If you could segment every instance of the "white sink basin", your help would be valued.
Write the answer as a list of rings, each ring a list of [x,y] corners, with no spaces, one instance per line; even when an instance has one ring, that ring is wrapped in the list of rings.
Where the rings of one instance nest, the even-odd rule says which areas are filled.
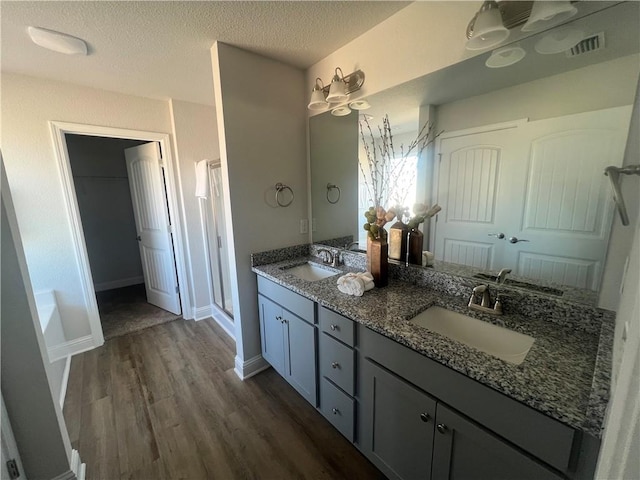
[[[310,282],[321,280],[335,275],[342,272],[330,267],[310,262],[308,262],[303,264],[282,269],[286,272],[293,275],[300,279]]]
[[[535,340],[533,337],[485,322],[456,312],[450,311],[438,306],[434,306],[429,308],[410,320],[410,322],[457,341],[513,364],[518,365],[523,362]]]

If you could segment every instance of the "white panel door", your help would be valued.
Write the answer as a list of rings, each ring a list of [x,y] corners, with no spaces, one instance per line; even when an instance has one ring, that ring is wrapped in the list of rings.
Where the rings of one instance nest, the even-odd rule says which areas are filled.
[[[514,273],[528,277],[581,288],[597,290],[605,260],[610,228],[614,212],[608,179],[602,174],[607,165],[621,165],[632,107],[618,107],[608,109],[530,122],[521,126],[517,134],[520,142],[529,146],[527,158],[522,163],[527,182],[525,193],[521,199],[513,198],[512,205],[522,202],[522,220],[507,232],[507,237],[529,240],[528,242],[506,243],[504,264],[514,269]]]
[[[440,146],[440,158],[438,168],[437,202],[442,208],[435,227],[435,257],[444,261],[476,267],[480,269],[498,269],[503,267],[502,259],[505,240],[495,235],[507,232],[507,227],[515,222],[514,216],[518,213],[511,208],[510,198],[516,188],[524,188],[523,179],[518,179],[518,166],[514,164],[518,156],[519,145],[514,141],[513,128],[442,139]]]
[[[124,150],[125,154],[133,206],[146,289],[147,301],[152,304],[176,314],[181,313],[176,270],[164,177],[161,164],[160,148],[158,142],[153,142]]]
[[[614,213],[612,197],[604,170],[607,165],[621,165],[632,107],[626,106],[524,123],[513,128],[447,138],[441,141],[437,200],[444,210],[438,215],[434,237],[436,258],[454,263],[489,269],[511,268],[514,274],[580,288],[598,289],[606,254],[610,228]],[[506,234],[503,241],[488,235],[496,233]]]

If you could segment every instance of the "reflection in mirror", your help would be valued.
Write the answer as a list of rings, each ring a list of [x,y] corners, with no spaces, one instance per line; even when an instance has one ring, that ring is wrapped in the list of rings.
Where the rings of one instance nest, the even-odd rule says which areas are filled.
[[[639,4],[635,1],[612,5],[570,23],[587,37],[600,35],[600,48],[585,53],[565,52],[553,55],[538,54],[534,46],[550,33],[546,31],[518,41],[527,54],[520,62],[504,68],[486,68],[490,51],[369,97],[371,125],[377,125],[385,114],[389,114],[396,142],[406,144],[416,137],[418,127],[431,119],[443,133],[434,149],[425,151],[417,160],[415,186],[406,185],[409,193],[415,187],[415,200],[429,204],[438,203],[444,210],[425,228],[425,250],[434,251],[436,259],[468,266],[468,275],[510,267],[515,277],[535,283],[549,282],[589,290],[599,290],[603,273],[608,269],[607,249],[614,210],[603,167],[622,164],[634,96],[638,81],[640,40],[638,33]],[[321,158],[357,165],[358,119],[354,113],[338,119],[325,113],[310,119],[312,195],[315,242],[347,235],[361,236],[362,215],[354,211],[368,208],[356,168],[348,167],[349,179],[315,179],[317,172],[338,171],[343,165],[318,163]],[[316,185],[326,188],[327,180],[341,185],[342,195],[351,190],[353,205],[342,204],[338,210],[322,203]],[[337,128],[329,125],[335,121],[349,122]],[[316,149],[320,142],[325,149],[321,156]]]

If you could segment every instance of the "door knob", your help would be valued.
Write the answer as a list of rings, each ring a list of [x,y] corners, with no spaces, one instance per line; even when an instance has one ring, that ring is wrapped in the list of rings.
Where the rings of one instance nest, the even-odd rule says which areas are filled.
[[[510,243],[514,244],[520,242],[529,242],[529,240],[523,239],[519,239],[516,237],[510,237],[509,240]]]
[[[337,415],[341,412],[336,408],[332,408],[332,413],[335,415]]]
[[[425,413],[421,413],[420,416],[420,417],[423,422],[427,422],[431,419],[430,418],[429,414]]]
[[[503,239],[505,238],[505,234],[501,232],[499,233],[491,233],[487,235],[490,236],[494,236],[498,238],[499,239]]]
[[[446,425],[441,423],[442,424],[438,424],[436,428],[442,434],[443,434],[447,431],[447,427]]]
[[[332,368],[335,369],[339,368],[340,366],[338,362],[332,362],[331,365]]]
[[[137,241],[141,242],[141,237],[139,234],[136,238]]]
[[[331,330],[334,331],[337,329],[337,326],[333,324],[331,324],[330,327]]]

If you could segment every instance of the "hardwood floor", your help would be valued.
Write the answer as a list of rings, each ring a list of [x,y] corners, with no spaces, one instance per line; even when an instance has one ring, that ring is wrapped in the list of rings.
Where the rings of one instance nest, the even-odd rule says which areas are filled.
[[[375,479],[385,477],[271,368],[243,382],[233,373],[235,345],[212,320],[194,322],[181,319],[107,341],[103,347],[73,357],[64,412],[73,447],[79,450],[82,459],[87,465],[87,480],[136,479],[287,479],[291,478],[328,479]]]

